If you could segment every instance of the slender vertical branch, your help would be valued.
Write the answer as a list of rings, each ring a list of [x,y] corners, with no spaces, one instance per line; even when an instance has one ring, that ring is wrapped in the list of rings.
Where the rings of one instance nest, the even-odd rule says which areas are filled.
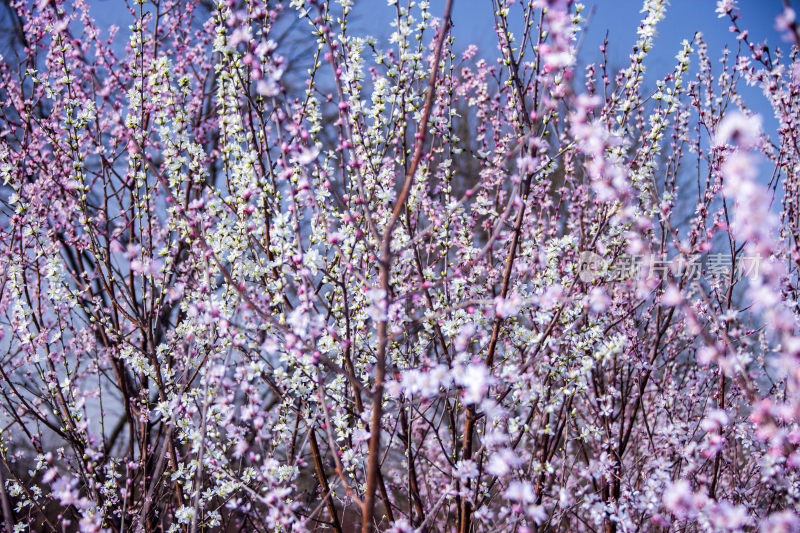
[[[391,245],[395,226],[401,214],[411,189],[415,175],[423,154],[428,125],[436,94],[436,86],[439,70],[439,65],[445,38],[449,29],[453,0],[447,0],[435,47],[425,102],[419,126],[413,159],[404,180],[404,184],[397,198],[395,207],[387,223],[383,234],[379,264],[380,274],[380,286],[386,299],[390,293],[390,281],[392,258]],[[386,355],[388,340],[387,329],[387,319],[384,315],[377,325],[378,345],[376,359],[377,358],[372,397],[372,406],[366,492],[364,502],[362,529],[364,533],[372,532],[375,499],[380,467],[381,443],[381,423],[383,407],[384,383],[386,368]]]

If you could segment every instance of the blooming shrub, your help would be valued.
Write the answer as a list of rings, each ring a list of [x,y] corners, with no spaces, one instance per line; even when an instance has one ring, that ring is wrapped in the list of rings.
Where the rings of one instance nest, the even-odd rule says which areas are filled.
[[[499,61],[471,46],[460,54],[450,30],[451,0],[442,12],[390,0],[396,19],[389,43],[349,33],[350,0],[218,1],[208,9],[190,0],[135,1],[126,46],[115,28],[99,30],[85,0],[13,0],[9,5],[20,41],[0,63],[1,118],[0,329],[0,499],[4,529],[11,531],[516,531],[800,531],[800,333],[798,329],[800,246],[800,67],[795,55],[753,43],[731,0],[717,3],[740,44],[717,68],[700,33],[682,43],[673,70],[659,80],[644,68],[666,2],[646,0],[629,64],[615,72],[604,59],[579,69],[578,39],[586,22],[582,5],[565,0],[495,1]],[[298,69],[281,36],[289,19],[311,47],[309,69]],[[738,92],[744,84],[760,88],[779,126],[774,132]],[[791,44],[798,43],[794,12],[787,7],[777,24]]]

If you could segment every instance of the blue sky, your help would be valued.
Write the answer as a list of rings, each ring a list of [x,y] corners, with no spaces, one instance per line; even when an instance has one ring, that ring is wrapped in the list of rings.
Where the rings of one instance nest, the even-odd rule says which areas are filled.
[[[727,18],[719,18],[716,12],[716,0],[670,0],[664,20],[659,23],[655,43],[646,61],[648,70],[645,80],[645,87],[655,88],[655,81],[662,78],[674,68],[676,55],[683,39],[691,39],[698,30],[703,34],[715,73],[720,71],[719,60],[725,45],[735,51],[739,43],[729,29],[731,21]],[[591,16],[581,49],[580,60],[583,65],[601,60],[600,47],[608,31],[610,67],[626,67],[642,16],[642,0],[584,0],[585,16]],[[477,44],[483,57],[497,55],[492,0],[454,0],[453,22],[457,49],[462,50],[469,44]],[[781,0],[739,0],[740,26],[749,31],[750,39],[755,43],[766,41],[770,48],[777,46],[788,52],[789,44],[782,41],[774,26],[775,18],[783,9]],[[394,8],[386,6],[386,0],[358,0],[354,12],[356,16],[351,26],[353,33],[373,35],[378,38],[387,37],[391,32],[390,22],[394,16]],[[742,83],[739,88],[747,104],[763,115],[767,131],[778,127],[772,111],[757,87],[748,87]],[[443,13],[445,0],[430,0],[431,12],[438,16]],[[511,9],[520,21],[521,10],[518,5]],[[694,54],[691,61],[696,62]]]
[[[735,40],[728,30],[729,21],[718,18],[715,12],[715,0],[671,0],[665,20],[660,23],[656,45],[649,60],[652,67],[660,72],[667,72],[673,66],[673,59],[682,39],[692,37],[695,31],[702,31],[709,45],[709,52],[712,57],[727,43],[735,47]],[[641,0],[584,0],[587,14],[592,13],[582,52],[587,59],[598,56],[598,48],[608,30],[610,39],[609,50],[612,60],[620,64],[625,62],[636,37],[636,29],[641,19],[640,9],[642,4]],[[477,44],[486,55],[494,53],[495,43],[493,9],[491,0],[455,0],[453,17],[457,46],[461,50],[469,44]],[[749,29],[751,37],[756,41],[767,40],[770,45],[783,45],[774,28],[775,17],[782,9],[781,0],[739,0],[743,26]],[[378,38],[387,37],[391,31],[390,22],[394,16],[394,8],[387,5],[386,0],[356,0],[355,15],[351,28],[358,33],[371,34]],[[101,27],[116,24],[124,31],[132,21],[127,9],[121,6],[123,0],[87,0]],[[432,13],[439,17],[444,9],[444,0],[430,0]]]
[[[739,43],[729,30],[730,22],[728,18],[719,18],[716,12],[716,0],[670,0],[666,17],[659,25],[655,44],[647,59],[648,71],[644,86],[654,88],[656,79],[661,79],[674,68],[676,55],[683,39],[691,39],[698,30],[703,34],[715,71],[719,73],[719,62],[724,46],[735,50]],[[582,65],[599,61],[601,57],[599,49],[608,31],[609,37],[609,58],[611,67],[626,67],[631,49],[636,40],[636,32],[642,17],[642,0],[584,0],[586,17],[591,17],[583,41],[580,57]],[[496,55],[496,37],[495,32],[492,0],[454,0],[453,22],[457,49],[462,50],[469,44],[477,44],[483,56]],[[782,0],[739,0],[740,27],[749,30],[750,38],[755,43],[766,41],[771,48],[778,46],[788,51],[788,43],[783,42],[774,27],[775,17],[782,12]],[[354,12],[356,16],[352,24],[353,33],[370,34],[380,38],[388,37],[392,30],[389,24],[394,16],[394,8],[386,6],[386,0],[358,0]],[[767,129],[773,129],[777,124],[765,99],[758,88],[740,85],[746,103],[764,116]],[[431,10],[437,17],[443,13],[445,0],[430,0]],[[522,26],[519,5],[511,12],[521,20],[516,32]]]
[[[647,59],[648,75],[645,85],[650,86],[674,68],[674,58],[683,39],[691,39],[696,31],[702,32],[708,45],[709,54],[716,68],[719,64],[713,59],[719,57],[725,44],[735,49],[737,42],[729,30],[730,20],[716,17],[716,0],[670,0],[666,18],[659,25],[655,45]],[[583,0],[586,7],[585,14],[591,14],[591,21],[583,41],[580,61],[585,64],[600,59],[599,46],[609,31],[609,55],[612,68],[625,66],[636,37],[636,30],[641,18],[641,0]],[[462,50],[469,44],[477,44],[483,56],[493,56],[497,53],[492,0],[455,0],[453,18],[457,49]],[[774,19],[782,10],[782,0],[738,0],[742,27],[748,29],[753,42],[767,41],[771,47],[778,46],[788,49],[788,44],[783,42],[774,28]],[[356,0],[350,33],[372,35],[380,39],[388,37],[392,30],[390,23],[394,16],[394,8],[387,5],[386,0]],[[124,42],[127,27],[133,21],[120,0],[87,0],[101,28],[115,23],[122,29],[117,39]],[[756,88],[742,87],[747,102],[765,116],[767,128],[773,125],[771,112]],[[445,0],[430,0],[431,10],[437,17],[443,12]],[[521,12],[518,6],[514,6],[516,15]]]
[[[692,37],[695,31],[700,31],[705,35],[712,57],[725,43],[735,46],[735,40],[728,30],[729,20],[717,18],[715,0],[673,0],[669,3],[666,19],[660,23],[658,35],[651,59],[653,67],[665,72],[672,67],[682,39]],[[636,38],[636,29],[642,17],[640,0],[585,0],[586,13],[593,13],[582,52],[596,55],[607,30],[610,38],[609,50],[613,58],[620,62],[625,61]],[[453,18],[458,48],[464,48],[468,43],[477,44],[485,52],[493,50],[495,41],[492,0],[455,0]],[[774,28],[775,16],[782,11],[782,0],[740,0],[741,21],[756,41],[767,40],[770,45],[783,45]],[[353,12],[358,16],[353,25],[358,31],[385,38],[390,32],[389,22],[393,16],[393,8],[386,6],[385,0],[359,0]],[[432,14],[440,15],[444,9],[445,0],[430,0]],[[517,9],[511,13],[521,12]]]
[[[732,40],[729,36],[727,19],[718,19],[715,11],[715,0],[671,0],[666,19],[660,25],[655,56],[671,59],[674,53],[667,53],[666,49],[677,50],[682,38],[690,38],[697,29],[706,35],[711,51]],[[643,3],[639,0],[584,0],[587,12],[594,12],[586,40],[586,48],[597,47],[608,29],[611,39],[610,51],[615,55],[626,57],[635,38],[636,28],[641,18],[640,10]],[[453,16],[456,36],[462,47],[469,43],[494,47],[492,0],[455,0]],[[767,39],[771,45],[782,44],[774,28],[774,18],[781,10],[781,0],[738,0],[743,23],[757,40]],[[356,0],[354,29],[380,37],[388,36],[391,30],[389,23],[394,14],[394,8],[387,6],[386,0]],[[115,23],[124,30],[131,22],[127,9],[121,6],[123,0],[87,0],[102,27]],[[443,12],[445,0],[430,0],[431,11],[438,16]]]

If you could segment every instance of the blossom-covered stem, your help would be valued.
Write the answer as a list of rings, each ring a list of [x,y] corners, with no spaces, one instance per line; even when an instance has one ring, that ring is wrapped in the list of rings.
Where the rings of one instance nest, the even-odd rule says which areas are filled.
[[[734,0],[719,0],[716,12],[734,23],[718,69],[701,34],[685,34],[672,69],[655,79],[647,53],[670,39],[654,39],[667,2],[645,0],[630,59],[620,70],[609,66],[614,30],[606,34],[599,58],[593,55],[583,4],[569,0],[493,1],[497,53],[464,43],[430,12],[430,3],[387,0],[394,27],[387,42],[353,30],[353,0],[182,0],[133,0],[123,42],[91,19],[88,0],[17,0],[10,8],[22,35],[0,62],[0,452],[15,533],[41,529],[109,533],[133,530],[198,531],[361,529],[406,533],[417,530],[470,531],[794,531],[800,528],[800,388],[798,327],[800,66],[794,54],[761,44],[745,30]],[[745,83],[760,87],[779,124],[772,132],[751,108]],[[797,38],[796,13],[786,5],[775,26],[788,42]]]
[[[499,298],[504,299],[508,297],[512,271],[518,248],[530,190],[534,174],[528,171],[523,179],[519,193],[520,200],[511,241],[503,275]],[[508,65],[509,75],[515,87],[522,120],[529,134],[533,134],[534,125],[525,103],[526,90],[521,83],[518,64],[510,45],[503,48]],[[464,459],[470,460],[472,456],[473,441],[476,419],[476,410],[474,405],[470,405],[466,408],[461,454]],[[502,317],[495,316],[485,359],[485,364],[490,370],[493,366],[502,324]],[[461,501],[459,532],[466,533],[470,532],[473,503],[466,498]],[[534,77],[533,98],[532,106],[535,111],[538,105],[540,54],[536,54],[533,72]],[[542,45],[543,27],[544,11],[541,12],[537,29],[537,48]],[[502,26],[507,41],[508,34],[506,16],[501,16]],[[529,28],[526,24],[526,36]]]
[[[424,150],[429,119],[435,98],[440,59],[442,54],[444,42],[449,28],[453,0],[447,0],[433,55],[425,102],[417,132],[414,154],[396,203],[383,231],[379,266],[380,276],[380,285],[384,295],[388,296],[391,290],[392,242],[395,226],[403,210]],[[374,501],[379,477],[381,449],[381,425],[384,391],[384,380],[386,369],[386,353],[388,340],[387,327],[387,318],[383,317],[378,323],[377,328],[378,345],[376,355],[376,363],[372,397],[372,408],[370,428],[369,454],[367,470],[367,482],[365,491],[362,524],[362,533],[368,533],[373,530]],[[389,507],[391,502],[386,502]]]

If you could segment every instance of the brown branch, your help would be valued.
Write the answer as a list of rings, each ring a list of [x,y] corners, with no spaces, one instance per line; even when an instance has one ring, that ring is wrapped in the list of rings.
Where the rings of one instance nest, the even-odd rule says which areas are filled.
[[[330,486],[326,477],[321,459],[320,452],[316,437],[314,428],[312,426],[309,430],[309,439],[317,477],[320,484],[320,490],[324,496],[326,505],[331,518],[333,527],[338,533],[342,533],[342,527],[337,514],[332,495]]]
[[[423,154],[428,124],[435,96],[435,90],[441,56],[445,37],[449,29],[453,0],[448,0],[445,9],[435,48],[432,67],[423,111],[417,135],[417,141],[413,158],[394,209],[384,231],[380,264],[380,283],[387,299],[390,292],[391,246],[393,230],[400,216],[411,189],[416,171]],[[386,368],[386,349],[388,341],[387,322],[385,316],[377,325],[378,342],[377,359],[370,428],[369,457],[367,471],[367,482],[362,517],[362,533],[371,533],[375,502],[375,495],[378,484],[380,464],[381,432],[381,424],[384,380]]]

